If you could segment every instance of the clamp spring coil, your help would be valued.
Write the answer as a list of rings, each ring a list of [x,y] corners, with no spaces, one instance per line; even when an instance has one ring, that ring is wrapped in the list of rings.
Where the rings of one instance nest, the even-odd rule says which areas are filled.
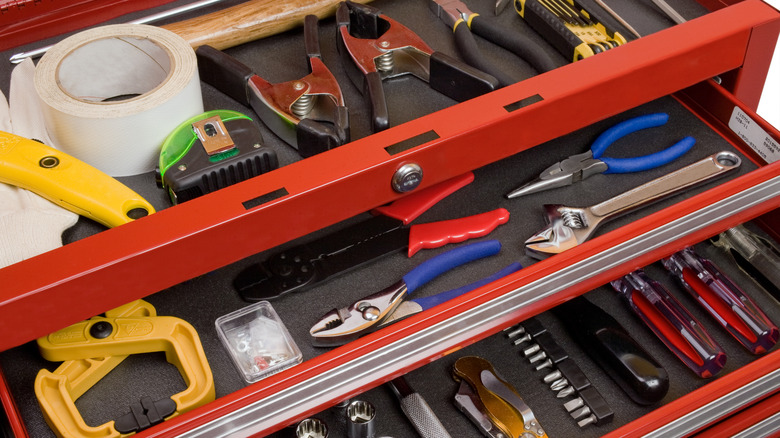
[[[384,53],[376,58],[376,65],[378,70],[382,72],[391,72],[394,68],[394,56],[392,50]]]
[[[309,114],[312,110],[314,106],[315,102],[315,96],[308,94],[302,94],[291,106],[291,111],[296,115],[302,118]]]

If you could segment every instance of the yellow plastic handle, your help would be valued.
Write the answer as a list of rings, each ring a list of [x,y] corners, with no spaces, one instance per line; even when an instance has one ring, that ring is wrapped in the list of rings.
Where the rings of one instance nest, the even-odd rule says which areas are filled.
[[[46,360],[55,361],[135,354],[162,351],[166,352],[166,359],[177,367],[189,388],[171,397],[176,402],[179,412],[191,406],[192,402],[210,396],[213,401],[214,394],[213,377],[197,333],[189,323],[178,318],[166,316],[149,317],[93,318],[73,325],[38,340],[38,345],[42,355]],[[100,335],[96,325],[110,333]]]
[[[213,377],[197,333],[190,324],[178,318],[163,316],[142,317],[97,317],[78,323],[39,339],[38,345],[43,357],[51,361],[69,361],[80,368],[91,365],[83,359],[102,358],[106,361],[114,361],[116,357],[142,353],[162,351],[166,353],[166,359],[177,367],[188,386],[185,390],[170,397],[176,404],[176,411],[170,418],[214,400],[215,392]],[[42,369],[36,378],[35,392],[47,422],[54,431],[62,436],[85,437],[120,437],[112,422],[96,427],[86,425],[76,409],[74,401],[87,386],[96,383],[87,378],[82,384],[69,381],[70,371],[57,369],[54,374]],[[97,370],[84,370],[87,375],[96,376],[101,373]],[[71,375],[76,376],[82,374],[77,370]],[[97,363],[96,368],[104,365]]]
[[[18,186],[36,193],[68,210],[96,221],[108,227],[114,227],[155,212],[152,205],[132,190],[107,174],[69,155],[38,142],[0,131],[0,182]]]

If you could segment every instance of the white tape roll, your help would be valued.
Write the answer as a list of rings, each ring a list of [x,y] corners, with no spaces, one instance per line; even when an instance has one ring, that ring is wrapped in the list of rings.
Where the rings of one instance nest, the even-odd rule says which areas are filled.
[[[47,129],[56,147],[112,176],[134,175],[152,171],[159,159],[160,148],[165,138],[182,122],[204,111],[196,58],[193,50],[185,40],[170,31],[149,25],[121,24],[93,28],[65,39],[47,51],[36,67],[35,86],[43,105]]]

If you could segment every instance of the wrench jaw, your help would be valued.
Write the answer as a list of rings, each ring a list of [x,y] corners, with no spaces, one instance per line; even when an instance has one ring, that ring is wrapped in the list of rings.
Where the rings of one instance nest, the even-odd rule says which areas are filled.
[[[405,282],[401,281],[382,291],[354,302],[350,306],[332,310],[323,316],[310,330],[313,345],[319,347],[331,347],[343,345],[356,339],[381,327],[383,321],[389,317],[402,302],[407,293],[407,287]]]
[[[541,260],[553,255],[558,254],[572,248],[585,241],[592,233],[593,227],[588,224],[586,213],[584,209],[567,207],[563,205],[557,205],[545,204],[547,226],[526,240],[525,245],[526,255]]]

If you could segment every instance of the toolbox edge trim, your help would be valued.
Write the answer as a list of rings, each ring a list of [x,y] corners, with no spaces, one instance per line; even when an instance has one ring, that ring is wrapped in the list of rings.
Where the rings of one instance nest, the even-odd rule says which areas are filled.
[[[745,406],[776,391],[780,386],[780,370],[775,370],[705,405],[678,419],[667,424],[646,435],[647,438],[677,436],[683,436],[694,432],[714,422],[730,415]]]

